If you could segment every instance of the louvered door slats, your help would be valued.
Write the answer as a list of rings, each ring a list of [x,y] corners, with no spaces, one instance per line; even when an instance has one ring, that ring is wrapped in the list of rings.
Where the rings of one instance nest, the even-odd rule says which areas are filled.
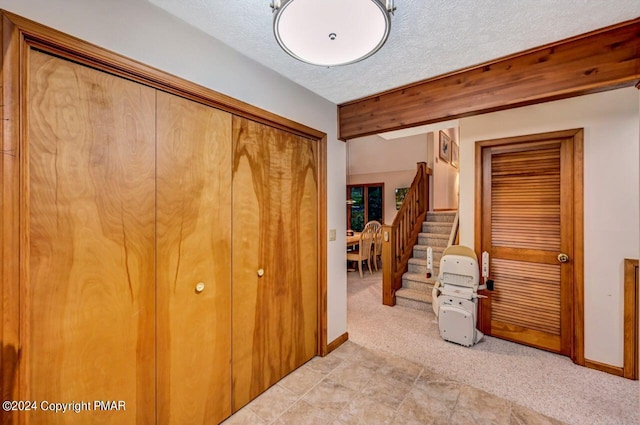
[[[558,284],[560,276],[560,267],[556,265],[550,265],[498,259],[494,259],[492,263],[492,274],[498,284],[492,298],[492,316],[495,320],[557,335],[560,335],[560,288]]]
[[[491,194],[492,212],[492,245],[497,246],[531,249],[559,250],[560,244],[560,145],[552,148],[533,151],[496,154],[492,156],[492,190]]]
[[[561,298],[559,265],[535,262],[526,255],[516,258],[516,252],[546,252],[560,250],[561,207],[560,142],[541,148],[505,150],[496,151],[491,157],[491,245],[497,255],[492,257],[492,276],[496,283],[495,290],[492,295],[492,318],[497,336],[506,331],[505,337],[512,337],[515,329],[527,330],[528,335],[543,335],[547,338],[558,339],[561,331],[560,302]]]

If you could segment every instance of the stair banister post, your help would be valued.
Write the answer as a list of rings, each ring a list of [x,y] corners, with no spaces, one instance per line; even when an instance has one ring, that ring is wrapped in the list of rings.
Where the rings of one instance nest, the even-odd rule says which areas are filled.
[[[396,271],[396,260],[395,262],[396,255],[395,248],[396,244],[395,237],[394,226],[386,224],[382,226],[382,260],[383,282],[383,304],[389,306],[395,306],[395,290],[393,287],[393,282]]]
[[[424,211],[428,213],[430,206],[430,180],[429,176],[432,174],[432,170],[429,168],[425,166],[425,194],[424,201],[425,199],[424,207]]]

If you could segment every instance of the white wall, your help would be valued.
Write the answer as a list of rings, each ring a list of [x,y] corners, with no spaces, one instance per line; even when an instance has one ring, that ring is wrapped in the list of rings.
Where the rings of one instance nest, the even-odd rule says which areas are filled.
[[[638,259],[640,247],[639,214],[639,155],[640,143],[638,89],[629,88],[466,118],[460,120],[461,153],[460,184],[460,235],[462,244],[474,247],[474,141],[578,128],[584,128],[584,249],[585,325],[585,355],[587,359],[615,366],[623,366],[623,262],[625,258]]]
[[[433,210],[453,210],[458,209],[459,168],[454,167],[448,162],[443,161],[439,156],[439,150],[440,136],[439,132],[433,132],[433,163],[432,168],[433,194],[431,208]],[[450,128],[441,131],[449,135],[451,142],[459,143],[458,128]]]
[[[388,224],[392,223],[396,213],[395,204],[395,189],[410,186],[416,173],[418,162],[428,162],[428,146],[426,134],[420,134],[392,139],[385,139],[376,135],[353,139],[348,141],[348,151],[347,184],[384,183],[385,199],[384,221]]]
[[[318,96],[254,61],[143,0],[0,0],[0,7],[20,15],[209,88],[324,132],[328,134],[328,229],[345,229],[345,144],[337,140],[336,105]],[[346,291],[345,232],[337,232],[337,240],[328,243],[328,342],[346,332]]]
[[[354,139],[348,141],[348,184],[385,183],[385,222],[389,224],[393,221],[396,213],[395,206],[395,187],[409,187],[416,172],[416,162],[426,162],[432,170],[432,176],[430,180],[430,210],[458,209],[459,169],[439,159],[439,130],[428,133],[390,139],[385,139],[377,135]],[[458,142],[458,127],[441,130],[449,135],[452,141]]]
[[[427,162],[427,140],[425,134],[417,135],[387,140],[377,135],[348,140],[349,158],[348,171],[349,175],[412,170],[416,170],[417,162]]]

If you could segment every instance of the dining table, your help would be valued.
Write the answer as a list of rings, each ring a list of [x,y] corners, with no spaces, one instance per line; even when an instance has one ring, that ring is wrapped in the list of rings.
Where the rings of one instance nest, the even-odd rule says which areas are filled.
[[[346,237],[347,244],[347,248],[354,247],[359,244],[359,241],[361,232],[354,232],[353,235],[349,236]]]
[[[347,251],[351,251],[358,248],[361,232],[353,232],[353,235],[347,235],[346,239]],[[352,267],[348,266],[346,271],[357,271],[357,268]]]

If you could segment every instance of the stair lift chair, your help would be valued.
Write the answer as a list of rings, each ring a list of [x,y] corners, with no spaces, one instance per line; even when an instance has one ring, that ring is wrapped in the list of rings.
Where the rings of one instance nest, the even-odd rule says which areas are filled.
[[[480,276],[477,257],[473,250],[465,246],[454,245],[445,249],[440,262],[439,275],[432,292],[433,298],[432,305],[437,318],[440,336],[445,340],[469,347],[480,341],[484,334],[477,329],[477,299],[484,296],[478,294],[478,289],[486,289],[486,285],[480,285]],[[488,254],[483,252],[483,276],[485,280],[488,275]],[[428,249],[427,268],[432,271],[432,250]],[[486,255],[486,273],[485,275],[485,257]]]

